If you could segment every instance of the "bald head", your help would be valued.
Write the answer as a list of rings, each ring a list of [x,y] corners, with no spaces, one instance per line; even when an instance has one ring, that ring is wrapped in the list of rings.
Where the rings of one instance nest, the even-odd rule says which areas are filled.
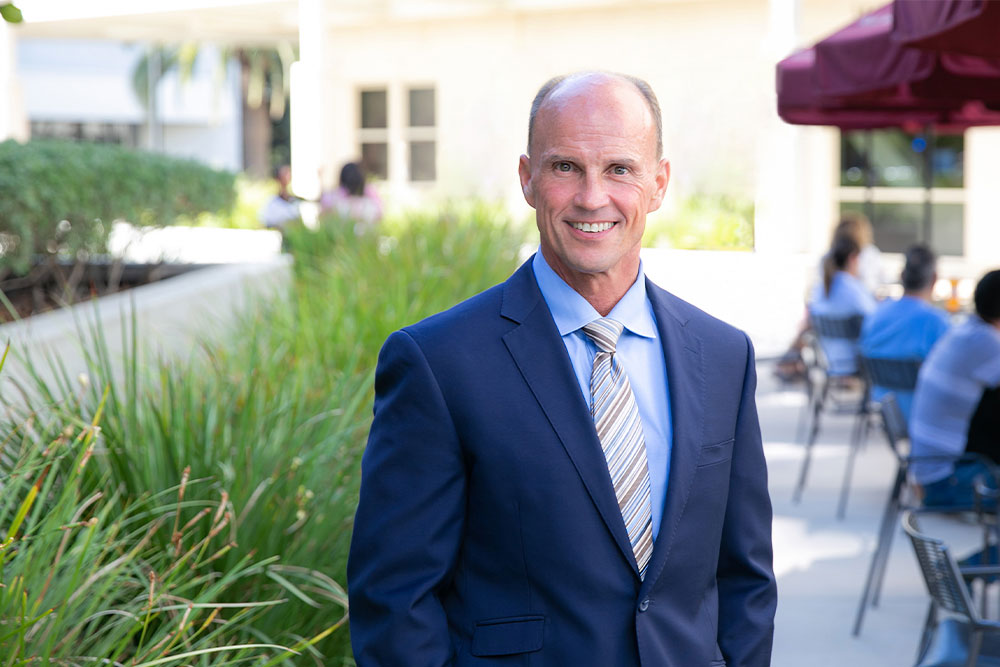
[[[614,82],[627,84],[640,94],[650,114],[652,123],[655,128],[657,159],[661,158],[663,153],[662,130],[662,116],[658,100],[648,83],[636,77],[615,73],[595,71],[587,71],[558,76],[549,80],[539,89],[532,103],[529,117],[528,138],[528,153],[532,154],[532,145],[535,133],[536,119],[541,109],[550,103],[557,103],[564,98],[584,94],[593,87]]]

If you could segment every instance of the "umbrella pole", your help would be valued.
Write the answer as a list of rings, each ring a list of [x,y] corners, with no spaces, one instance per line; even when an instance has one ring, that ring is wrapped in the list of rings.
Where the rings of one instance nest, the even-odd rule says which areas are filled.
[[[931,196],[933,183],[933,166],[934,134],[933,125],[927,124],[924,128],[925,147],[923,154],[924,208],[922,236],[920,240],[930,246],[932,233],[933,215]]]
[[[865,191],[864,208],[865,214],[872,226],[876,224],[873,196],[873,190],[875,183],[875,176],[872,161],[872,156],[874,144],[874,139],[872,130],[865,130],[865,150],[864,157]]]

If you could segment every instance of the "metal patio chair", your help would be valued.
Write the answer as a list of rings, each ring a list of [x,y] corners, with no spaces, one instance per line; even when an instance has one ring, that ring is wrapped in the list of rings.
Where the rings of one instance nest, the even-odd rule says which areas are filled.
[[[797,504],[800,500],[806,483],[812,456],[812,451],[820,429],[821,417],[824,412],[855,416],[855,424],[852,430],[851,443],[860,436],[861,422],[868,399],[868,388],[861,373],[846,375],[835,375],[830,373],[830,365],[824,350],[824,343],[835,340],[851,342],[856,345],[860,335],[863,318],[861,314],[844,317],[833,317],[811,314],[810,320],[814,335],[813,347],[815,360],[807,370],[807,383],[808,399],[799,425],[808,424],[804,456],[792,500]],[[845,386],[853,383],[853,387]]]
[[[931,597],[931,602],[919,644],[916,667],[1000,667],[1000,622],[983,618],[976,608],[970,588],[971,581],[1000,575],[1000,566],[987,566],[960,568],[956,563],[948,547],[942,540],[930,537],[920,532],[914,513],[909,511],[903,515],[902,525],[913,546],[925,584]]]
[[[878,530],[876,547],[872,557],[859,604],[852,633],[855,637],[860,634],[865,612],[869,606],[877,607],[894,536],[902,512],[944,514],[976,513],[982,523],[986,521],[995,521],[994,511],[985,512],[977,494],[975,503],[950,506],[922,506],[915,491],[908,482],[909,465],[916,460],[927,461],[938,457],[912,457],[909,452],[906,422],[893,394],[889,393],[880,402],[880,412],[885,435],[897,461],[897,469]],[[992,463],[975,454],[961,456],[957,461],[981,461],[987,464],[997,488],[998,473]],[[988,531],[995,529],[984,523],[984,549],[989,541]],[[980,486],[976,491],[983,496],[986,492]]]
[[[912,392],[915,388],[922,360],[917,358],[905,359],[893,359],[868,357],[861,355],[859,359],[859,368],[864,377],[869,391],[875,387],[880,387],[892,392]],[[866,443],[873,419],[880,416],[880,406],[878,401],[871,400],[871,396],[862,408],[860,431],[857,438],[851,443],[846,464],[837,513],[837,518],[844,518],[846,509],[856,456]]]

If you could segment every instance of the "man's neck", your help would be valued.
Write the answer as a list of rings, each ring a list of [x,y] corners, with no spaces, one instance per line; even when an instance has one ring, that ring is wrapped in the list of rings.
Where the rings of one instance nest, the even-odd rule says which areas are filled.
[[[570,269],[554,259],[550,260],[543,247],[542,254],[550,268],[568,285],[585,299],[602,317],[606,317],[636,281],[639,271],[640,261],[637,253],[633,261],[623,260],[606,272],[596,273],[587,273]]]

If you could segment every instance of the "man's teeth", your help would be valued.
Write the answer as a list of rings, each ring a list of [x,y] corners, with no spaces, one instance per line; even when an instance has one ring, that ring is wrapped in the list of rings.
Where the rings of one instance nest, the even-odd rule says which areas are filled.
[[[571,224],[575,229],[586,232],[602,232],[611,228],[615,224],[612,222],[589,223],[583,222],[584,223],[576,222],[571,222]]]

